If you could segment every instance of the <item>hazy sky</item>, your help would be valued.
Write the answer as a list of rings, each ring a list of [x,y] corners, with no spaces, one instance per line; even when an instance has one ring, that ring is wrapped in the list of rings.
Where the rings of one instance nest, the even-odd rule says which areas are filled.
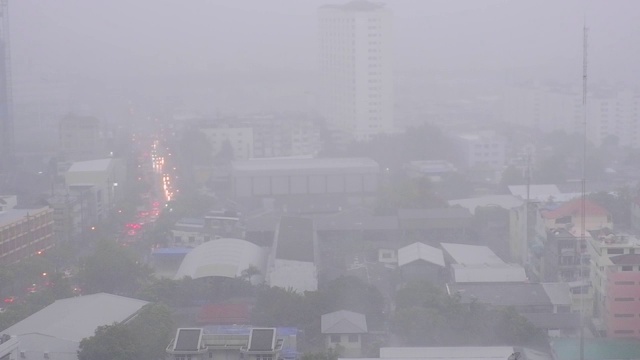
[[[122,92],[156,91],[160,88],[173,87],[177,93],[196,83],[221,83],[233,87],[235,83],[282,81],[307,81],[315,69],[317,40],[316,8],[328,1],[310,0],[190,0],[186,1],[170,0],[14,0],[10,3],[15,81],[42,76],[64,79],[68,77]],[[635,17],[640,13],[640,0],[531,0],[515,1],[493,0],[391,0],[385,2],[395,13],[396,65],[398,73],[420,76],[425,73],[441,73],[447,76],[489,74],[502,78],[560,79],[580,81],[582,48],[582,25],[585,12],[590,31],[590,75],[593,79],[628,80],[638,81],[640,72],[640,24]]]

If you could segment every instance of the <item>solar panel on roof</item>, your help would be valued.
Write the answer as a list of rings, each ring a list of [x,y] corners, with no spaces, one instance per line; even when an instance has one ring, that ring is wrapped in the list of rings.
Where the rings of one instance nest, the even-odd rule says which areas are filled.
[[[200,340],[202,329],[179,329],[178,335],[175,342],[174,351],[198,351],[199,349],[198,347]]]
[[[251,334],[249,347],[249,351],[273,351],[273,341],[275,333],[275,329],[270,328],[268,329],[252,329]]]

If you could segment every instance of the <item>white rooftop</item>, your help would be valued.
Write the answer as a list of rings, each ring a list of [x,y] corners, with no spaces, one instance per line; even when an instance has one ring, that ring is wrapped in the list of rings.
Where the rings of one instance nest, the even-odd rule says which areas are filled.
[[[321,333],[326,334],[358,334],[367,333],[367,324],[365,315],[347,310],[342,310],[326,314],[321,316]]]
[[[105,293],[88,295],[59,300],[3,331],[0,333],[19,336],[32,334],[36,333],[54,338],[78,342],[87,337],[93,336],[97,327],[122,322],[141,309],[141,308],[149,302]]]
[[[423,260],[436,265],[443,267],[445,266],[445,264],[442,250],[419,242],[417,242],[399,249],[398,252],[398,266],[403,266],[417,260]]]
[[[94,172],[107,171],[113,159],[111,158],[102,159],[85,161],[74,162],[69,169],[68,172]]]
[[[455,283],[467,283],[512,282],[524,282],[528,281],[524,268],[517,264],[474,265],[469,265],[453,264],[451,265],[453,272]]]
[[[524,200],[513,195],[491,195],[479,197],[462,199],[451,200],[448,202],[450,206],[460,206],[469,210],[474,215],[477,207],[496,206],[506,209],[512,209],[523,205]]]
[[[49,210],[49,206],[36,209],[11,209],[0,213],[0,228],[11,224],[24,218],[28,216],[32,216],[38,214],[43,211]]]
[[[181,264],[174,278],[181,279],[188,276],[194,279],[211,276],[228,277],[232,278],[241,276],[242,272],[252,266],[264,273],[266,256],[263,249],[256,245],[246,240],[227,238],[209,241],[197,246],[186,255]]]
[[[570,288],[571,287],[569,283],[541,283],[544,289],[551,301],[555,305],[571,305],[572,303]]]
[[[442,249],[452,258],[455,263],[468,266],[473,265],[502,265],[506,263],[494,253],[491,249],[486,246],[484,246],[451,243],[441,243]]]

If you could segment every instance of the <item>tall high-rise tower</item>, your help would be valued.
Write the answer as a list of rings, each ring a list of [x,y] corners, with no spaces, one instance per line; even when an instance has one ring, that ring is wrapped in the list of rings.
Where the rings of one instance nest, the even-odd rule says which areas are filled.
[[[8,0],[0,0],[0,174],[7,172],[13,163],[14,159],[14,134],[12,114],[12,107],[11,84],[10,51],[9,18],[8,13]]]
[[[380,133],[388,133],[394,131],[393,110],[392,35],[392,12],[380,3],[375,3],[364,0],[355,0],[343,5],[324,5],[319,10],[319,31],[320,103],[321,111],[330,130],[346,139],[365,141]]]

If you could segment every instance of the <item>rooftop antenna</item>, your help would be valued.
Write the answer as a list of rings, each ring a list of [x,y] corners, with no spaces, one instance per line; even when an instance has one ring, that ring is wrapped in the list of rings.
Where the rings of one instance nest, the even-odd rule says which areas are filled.
[[[583,263],[583,257],[582,250],[586,240],[586,191],[586,175],[587,131],[587,108],[588,86],[587,77],[588,73],[587,69],[588,61],[588,29],[586,25],[586,13],[584,17],[583,30],[583,96],[582,100],[583,104],[583,129],[582,168],[581,191],[581,226],[580,257],[580,267],[579,271],[580,277],[580,281],[584,282]],[[579,323],[580,329],[580,360],[584,360],[584,295],[581,290],[580,311],[580,319]]]

